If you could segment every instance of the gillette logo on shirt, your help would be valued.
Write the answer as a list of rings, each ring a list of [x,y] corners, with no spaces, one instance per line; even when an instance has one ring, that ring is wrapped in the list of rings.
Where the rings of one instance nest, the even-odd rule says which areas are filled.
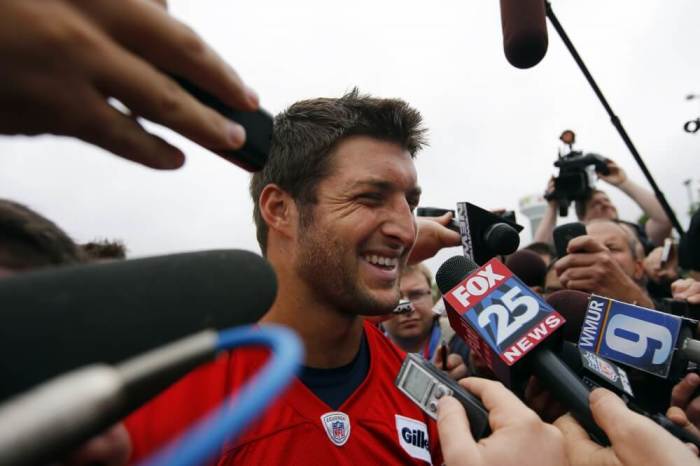
[[[395,415],[396,421],[396,428],[400,445],[411,457],[425,461],[430,464],[432,463],[429,447],[429,441],[427,425],[423,422],[399,415]]]

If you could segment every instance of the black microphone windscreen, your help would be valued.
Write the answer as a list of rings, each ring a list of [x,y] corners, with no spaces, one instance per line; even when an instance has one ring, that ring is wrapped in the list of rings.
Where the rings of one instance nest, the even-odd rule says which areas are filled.
[[[497,252],[501,255],[505,255],[510,254],[516,251],[520,243],[520,239],[518,231],[511,226],[505,223],[497,223],[488,228],[485,237],[485,241],[492,250]]]
[[[544,287],[547,270],[547,266],[543,259],[536,253],[527,249],[523,249],[514,253],[507,258],[505,263],[508,268],[529,287],[533,287],[537,286]]]
[[[441,293],[444,294],[448,292],[462,280],[467,277],[470,273],[478,268],[478,265],[472,260],[459,254],[448,259],[441,265],[436,274],[436,282]]]
[[[268,263],[254,253],[237,250],[222,250],[169,255],[133,260],[66,267],[21,274],[0,280],[0,308],[3,316],[0,331],[0,372],[4,381],[0,386],[0,400],[69,370],[95,362],[112,364],[204,329],[220,329],[255,322],[270,308],[276,296],[276,277]]]
[[[505,55],[510,64],[518,68],[529,68],[539,63],[546,54],[548,43],[545,14],[545,0],[500,0],[501,15]]]
[[[553,293],[547,297],[546,301],[557,311],[563,316],[566,321],[563,330],[563,338],[567,341],[578,343],[580,333],[588,306],[589,294],[578,290],[560,290]]]

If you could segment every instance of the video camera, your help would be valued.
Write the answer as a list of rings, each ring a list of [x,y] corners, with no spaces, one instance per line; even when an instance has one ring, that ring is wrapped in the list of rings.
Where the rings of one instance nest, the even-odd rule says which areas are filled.
[[[609,174],[606,158],[594,153],[584,153],[580,151],[575,151],[572,147],[575,141],[575,133],[570,130],[565,130],[559,138],[569,146],[569,152],[563,155],[559,152],[558,160],[554,162],[554,166],[559,168],[559,174],[554,180],[554,190],[544,196],[548,200],[557,200],[560,216],[567,216],[571,202],[586,199],[595,185],[596,173],[605,175]]]

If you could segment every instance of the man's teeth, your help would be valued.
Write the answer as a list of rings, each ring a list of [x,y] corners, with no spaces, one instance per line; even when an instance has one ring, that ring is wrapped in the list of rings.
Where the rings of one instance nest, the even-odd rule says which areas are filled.
[[[394,267],[398,265],[398,258],[392,258],[374,255],[367,255],[363,258],[368,262],[372,264],[377,265],[388,267]]]

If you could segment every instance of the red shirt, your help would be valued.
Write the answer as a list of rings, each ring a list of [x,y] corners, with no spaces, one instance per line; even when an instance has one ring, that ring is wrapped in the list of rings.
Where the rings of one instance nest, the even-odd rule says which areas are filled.
[[[370,355],[370,368],[365,379],[337,410],[330,408],[296,378],[282,397],[270,406],[267,411],[240,436],[222,449],[217,464],[269,465],[274,464],[305,465],[416,464],[441,464],[442,460],[435,423],[394,386],[394,381],[404,357],[403,353],[395,347],[372,325],[364,324]],[[174,436],[182,432],[211,409],[215,409],[228,394],[244,384],[266,362],[266,350],[240,349],[229,353],[191,373],[128,418],[125,423],[133,445],[132,461],[136,461],[153,452]]]

